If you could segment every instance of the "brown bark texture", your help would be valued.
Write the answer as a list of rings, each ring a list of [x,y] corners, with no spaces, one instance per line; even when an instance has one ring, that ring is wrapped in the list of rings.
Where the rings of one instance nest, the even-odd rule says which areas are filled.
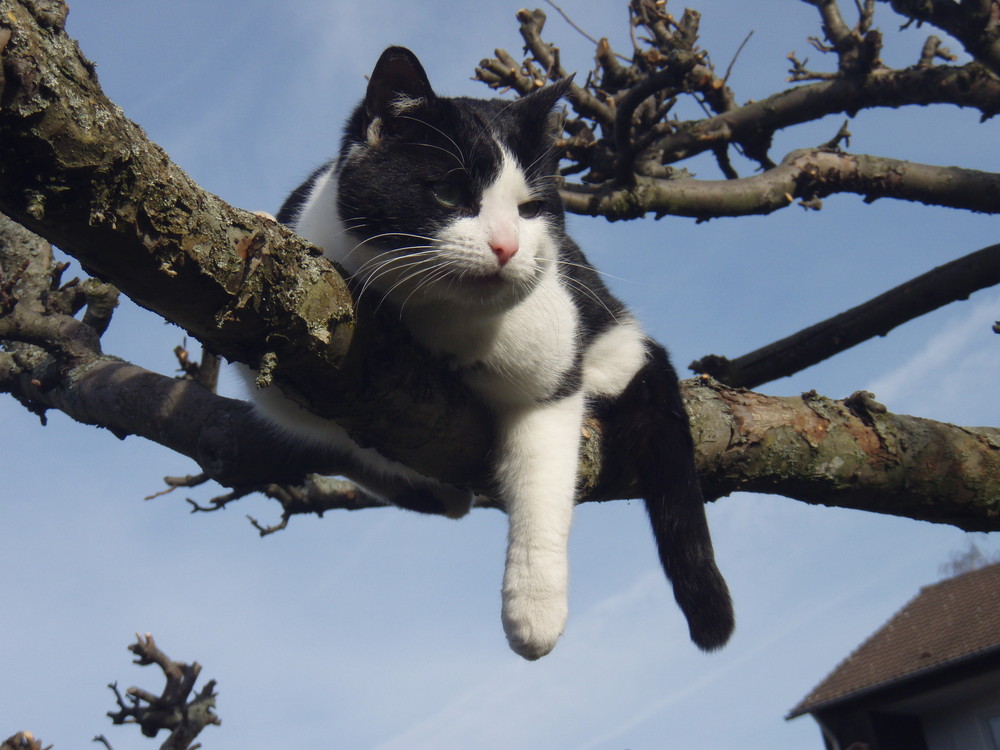
[[[411,344],[390,318],[363,310],[356,317],[346,284],[316,250],[274,223],[233,208],[200,189],[102,95],[92,67],[40,2],[0,0],[0,211],[78,259],[89,272],[197,337],[209,350],[230,359],[262,365],[267,379],[322,415],[336,418],[360,441],[433,476],[488,492],[489,417],[447,370]],[[864,394],[836,402],[810,393],[800,398],[778,398],[732,389],[703,378],[685,385],[707,495],[714,498],[738,490],[775,493],[804,501],[884,512],[978,529],[1000,529],[1000,433],[990,428],[969,429],[888,413]],[[0,253],[0,338],[10,343],[0,354],[0,387],[38,411],[54,407],[83,422],[149,438],[198,461],[207,474],[236,487],[337,469],[332,456],[299,452],[279,455],[268,435],[250,419],[246,404],[217,396],[196,383],[149,372],[101,352],[98,325],[73,317],[81,309],[98,322],[108,293],[97,286],[82,294],[57,282],[43,247],[26,240],[5,243]],[[634,482],[601,439],[601,424],[591,423],[584,434],[581,499],[606,500],[632,496]],[[72,297],[76,302],[53,308],[56,300]]]
[[[228,359],[263,366],[270,380],[317,412],[340,420],[363,443],[381,445],[386,452],[426,470],[416,452],[425,441],[425,430],[432,429],[449,460],[445,472],[457,481],[472,483],[486,450],[487,432],[463,424],[484,421],[462,388],[441,386],[448,376],[427,377],[434,367],[395,368],[389,364],[400,358],[418,363],[428,361],[394,326],[371,325],[357,331],[350,294],[343,280],[315,248],[274,223],[228,205],[200,188],[102,94],[93,68],[59,26],[45,26],[45,15],[34,2],[0,2],[0,43],[4,76],[0,97],[0,211],[75,256],[89,273],[111,282],[135,301],[186,329],[212,351]],[[466,437],[460,445],[449,444],[452,434]]]

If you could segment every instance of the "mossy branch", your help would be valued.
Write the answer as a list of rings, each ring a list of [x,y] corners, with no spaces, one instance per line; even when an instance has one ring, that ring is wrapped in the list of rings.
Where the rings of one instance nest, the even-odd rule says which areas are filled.
[[[270,353],[275,382],[321,414],[339,419],[358,439],[429,474],[478,489],[487,487],[491,427],[485,412],[441,365],[413,345],[392,320],[363,312],[355,318],[348,289],[336,272],[308,245],[273,223],[230,207],[200,189],[102,95],[91,67],[57,23],[35,12],[33,3],[0,0],[0,60],[4,74],[0,95],[0,210],[77,257],[86,268],[151,310],[187,329],[210,349],[228,358],[255,363]],[[686,385],[704,484],[712,498],[737,490],[779,493],[797,499],[948,522],[970,529],[1000,528],[1000,442],[996,430],[964,428],[889,414],[864,397],[835,402],[814,395],[786,400],[727,388],[706,380]],[[197,384],[150,373],[102,353],[97,331],[65,311],[45,309],[47,281],[10,283],[1,304],[2,337],[13,345],[0,355],[0,386],[36,410],[58,408],[80,421],[107,426],[120,435],[139,434],[198,460],[207,472],[233,485],[331,467],[329,457],[302,452],[277,456],[272,439],[250,421],[245,404],[217,396]],[[602,445],[600,423],[586,425],[581,497],[595,501],[632,496],[633,479],[602,459],[615,447]],[[28,274],[30,267],[6,244],[0,252],[5,278]]]

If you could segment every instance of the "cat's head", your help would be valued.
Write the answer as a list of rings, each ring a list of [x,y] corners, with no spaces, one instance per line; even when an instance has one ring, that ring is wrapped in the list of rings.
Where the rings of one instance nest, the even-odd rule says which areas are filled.
[[[437,97],[414,53],[400,47],[390,47],[382,54],[370,78],[366,96],[349,121],[342,144],[338,181],[338,211],[356,246],[342,262],[358,278],[400,305],[444,301],[460,305],[506,307],[524,298],[545,274],[553,272],[564,220],[555,180],[558,157],[553,147],[552,108],[565,93],[569,82],[546,86],[516,101]]]

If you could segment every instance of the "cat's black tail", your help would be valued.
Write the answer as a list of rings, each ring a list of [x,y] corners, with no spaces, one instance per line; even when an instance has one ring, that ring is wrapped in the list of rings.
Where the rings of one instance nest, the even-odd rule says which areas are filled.
[[[634,464],[652,526],[662,565],[673,587],[675,598],[687,619],[692,641],[705,651],[718,649],[727,642],[734,628],[734,615],[728,588],[716,565],[702,495],[694,461],[694,450],[688,417],[682,402],[677,375],[665,350],[658,343],[647,341],[648,360],[612,407],[614,451]]]

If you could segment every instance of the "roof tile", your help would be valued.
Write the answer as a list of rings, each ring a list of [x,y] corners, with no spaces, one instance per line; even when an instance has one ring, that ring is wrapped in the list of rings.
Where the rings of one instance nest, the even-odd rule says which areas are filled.
[[[789,713],[789,718],[807,713],[820,706],[927,669],[943,666],[957,659],[1000,645],[1000,562],[922,588],[916,596],[844,660]]]

